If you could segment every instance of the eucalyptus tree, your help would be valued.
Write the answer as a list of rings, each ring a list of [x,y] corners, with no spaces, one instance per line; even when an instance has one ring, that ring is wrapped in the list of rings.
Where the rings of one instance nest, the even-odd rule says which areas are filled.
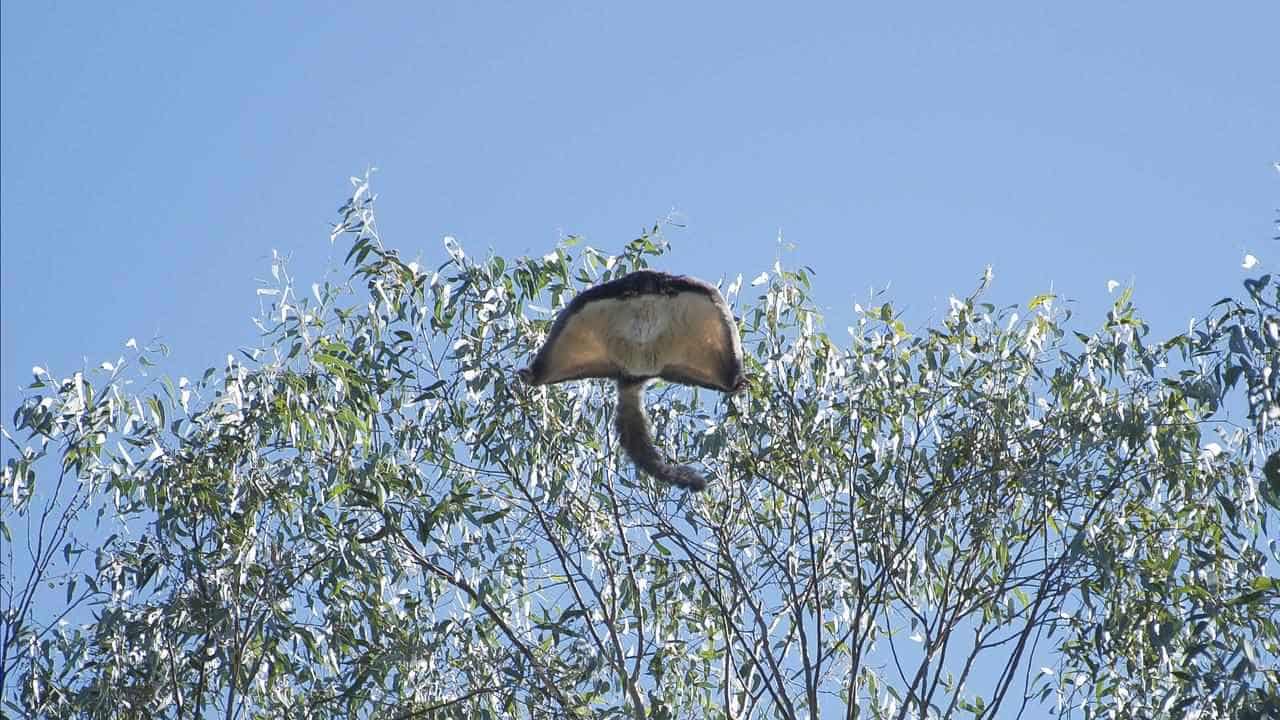
[[[1265,275],[1208,310],[1186,333],[1155,341],[1124,291],[1100,327],[1082,333],[1052,295],[1004,309],[986,303],[987,276],[934,324],[911,329],[884,296],[859,305],[849,331],[829,334],[811,298],[813,272],[779,267],[723,287],[739,318],[751,383],[732,398],[669,385],[650,407],[665,449],[706,466],[710,488],[690,495],[634,473],[607,432],[614,406],[607,384],[526,388],[513,375],[545,335],[553,311],[581,288],[649,265],[665,250],[656,228],[612,256],[571,241],[536,259],[471,258],[449,237],[438,263],[407,262],[379,236],[367,179],[358,179],[330,239],[347,250],[341,282],[298,283],[277,257],[258,343],[193,379],[168,380],[153,373],[156,349],[130,342],[125,358],[68,374],[41,368],[5,431],[1,660],[6,713],[47,717],[687,718],[916,717],[1274,717],[1280,708],[1277,558],[1280,285]]]

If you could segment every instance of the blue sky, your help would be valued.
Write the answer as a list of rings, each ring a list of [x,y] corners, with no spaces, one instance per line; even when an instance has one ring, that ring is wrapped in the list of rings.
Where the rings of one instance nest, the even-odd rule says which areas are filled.
[[[1109,279],[1135,283],[1135,299],[1162,335],[1174,332],[1218,297],[1236,292],[1246,251],[1274,270],[1280,254],[1271,223],[1280,201],[1280,55],[1280,3],[1256,1],[1211,6],[1199,3],[780,4],[594,3],[242,4],[197,6],[21,2],[0,4],[0,203],[0,414],[7,420],[34,364],[61,375],[117,357],[126,339],[160,337],[175,350],[168,371],[193,376],[255,338],[256,279],[267,276],[272,249],[291,255],[304,288],[332,256],[327,229],[353,175],[374,164],[383,238],[409,258],[443,259],[441,236],[454,234],[471,253],[542,254],[570,232],[611,250],[675,210],[685,227],[667,234],[675,249],[664,269],[709,277],[752,276],[775,262],[812,266],[831,330],[838,335],[869,287],[884,287],[920,321],[970,289],[987,264],[995,266],[994,300],[1018,303],[1050,288],[1077,301],[1083,330],[1100,322]]]

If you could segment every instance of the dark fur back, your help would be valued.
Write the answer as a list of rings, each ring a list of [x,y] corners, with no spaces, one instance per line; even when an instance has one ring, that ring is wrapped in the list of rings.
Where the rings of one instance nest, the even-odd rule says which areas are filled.
[[[650,431],[649,420],[643,404],[644,386],[643,381],[619,380],[618,385],[618,403],[616,417],[616,425],[621,444],[636,466],[652,476],[667,483],[697,491],[705,488],[705,478],[691,467],[675,465],[666,462],[655,446]]]

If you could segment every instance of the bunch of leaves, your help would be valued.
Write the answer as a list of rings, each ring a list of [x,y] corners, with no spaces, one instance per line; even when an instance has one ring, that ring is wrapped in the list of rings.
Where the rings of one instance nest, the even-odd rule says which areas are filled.
[[[828,335],[810,297],[813,272],[775,267],[745,287],[740,277],[724,289],[739,314],[751,385],[733,398],[665,385],[649,391],[656,432],[671,455],[702,462],[713,481],[706,493],[687,495],[634,472],[608,432],[614,403],[604,382],[527,389],[513,375],[545,336],[553,311],[584,287],[646,266],[666,249],[655,227],[613,257],[570,240],[542,258],[472,260],[451,237],[436,267],[405,261],[380,239],[367,178],[357,180],[331,237],[347,249],[344,283],[319,282],[302,294],[277,258],[260,342],[193,381],[165,382],[145,374],[151,351],[60,379],[41,369],[5,435],[3,624],[4,703],[15,713],[58,717],[815,717],[993,717],[999,714],[1261,717],[1280,708],[1277,548],[1268,531],[1280,502],[1276,433],[1280,345],[1277,283],[1262,276],[1183,335],[1154,343],[1125,291],[1097,332],[1073,333],[1056,297],[1002,310],[983,302],[989,275],[936,324],[912,333],[884,296],[858,307],[844,344]],[[25,523],[26,556],[12,552]]]

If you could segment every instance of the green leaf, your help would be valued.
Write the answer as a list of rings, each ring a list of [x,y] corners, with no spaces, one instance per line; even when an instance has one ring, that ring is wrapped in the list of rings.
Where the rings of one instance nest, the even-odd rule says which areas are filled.
[[[1044,293],[1035,296],[1028,304],[1028,309],[1033,310],[1056,299],[1056,294]]]
[[[491,524],[507,516],[511,512],[511,508],[505,508],[482,516],[479,521],[480,524]]]

